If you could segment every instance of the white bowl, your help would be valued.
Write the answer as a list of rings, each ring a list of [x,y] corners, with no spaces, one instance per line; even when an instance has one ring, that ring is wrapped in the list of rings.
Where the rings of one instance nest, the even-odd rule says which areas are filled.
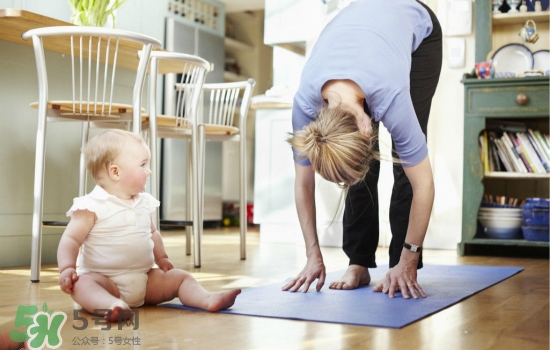
[[[523,238],[521,228],[496,228],[486,227],[484,230],[484,234],[488,237],[490,238],[501,239],[519,239]]]
[[[478,214],[483,215],[497,215],[501,216],[510,215],[522,215],[523,211],[524,210],[512,211],[484,211],[480,210],[478,213]]]
[[[506,213],[512,214],[513,213],[522,213],[523,209],[521,208],[494,208],[480,207],[479,212],[482,213],[497,213],[501,214]]]
[[[496,221],[504,219],[522,219],[522,216],[520,215],[490,215],[478,214],[478,219],[483,219]]]
[[[506,219],[507,218],[518,218],[522,217],[523,212],[524,211],[521,210],[517,211],[479,211],[478,213],[478,217],[488,218],[492,218],[497,219],[502,218]]]
[[[500,217],[496,218],[478,217],[478,219],[483,226],[487,228],[521,228],[522,222],[523,221],[521,217]]]

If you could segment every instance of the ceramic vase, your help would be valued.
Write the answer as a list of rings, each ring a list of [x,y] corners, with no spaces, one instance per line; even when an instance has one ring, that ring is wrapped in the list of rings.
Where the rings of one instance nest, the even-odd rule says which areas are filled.
[[[507,13],[517,13],[518,11],[518,9],[517,8],[520,3],[521,0],[507,0],[508,4],[510,7],[511,8],[509,12]]]
[[[526,0],[522,0],[522,3],[519,9],[520,12],[527,12],[528,10],[528,8],[526,4]]]
[[[499,8],[502,5],[502,1],[500,0],[492,0],[493,13],[500,13]]]

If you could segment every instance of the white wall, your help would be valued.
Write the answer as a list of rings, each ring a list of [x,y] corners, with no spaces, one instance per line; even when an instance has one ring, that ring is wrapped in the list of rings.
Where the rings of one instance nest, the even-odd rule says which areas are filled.
[[[464,94],[463,86],[460,82],[464,73],[470,72],[474,66],[475,60],[475,40],[473,33],[463,36],[466,42],[465,59],[465,65],[461,68],[449,68],[448,63],[448,49],[447,45],[448,37],[444,37],[443,48],[443,64],[438,87],[433,101],[428,129],[428,146],[434,174],[436,193],[432,215],[425,242],[425,247],[456,249],[456,245],[460,240],[461,232],[462,210],[463,138],[464,106],[463,102]],[[437,0],[424,1],[437,14]]]

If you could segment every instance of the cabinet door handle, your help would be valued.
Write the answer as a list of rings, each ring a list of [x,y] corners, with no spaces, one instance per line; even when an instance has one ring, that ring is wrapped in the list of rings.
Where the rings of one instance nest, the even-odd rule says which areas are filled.
[[[523,105],[527,104],[527,103],[529,99],[527,95],[523,93],[519,93],[516,97],[516,101],[518,104],[523,106]]]

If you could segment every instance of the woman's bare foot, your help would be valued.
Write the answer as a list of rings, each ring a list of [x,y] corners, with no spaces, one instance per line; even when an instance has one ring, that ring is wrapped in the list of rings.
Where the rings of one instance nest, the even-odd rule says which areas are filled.
[[[232,306],[235,302],[237,295],[241,293],[240,288],[235,290],[225,291],[210,293],[210,294],[207,300],[207,305],[206,310],[214,312],[226,309]]]
[[[104,317],[107,321],[114,322],[115,322],[119,321],[119,313],[124,310],[131,310],[131,308],[125,302],[120,299],[113,303],[110,308],[111,312],[106,312],[105,316]],[[128,320],[131,315],[132,314],[128,312],[120,315],[120,320],[124,321]]]
[[[370,284],[371,278],[367,268],[359,265],[349,265],[347,270],[342,278],[336,281],[330,283],[329,287],[330,289],[349,290],[355,289],[360,286]]]

